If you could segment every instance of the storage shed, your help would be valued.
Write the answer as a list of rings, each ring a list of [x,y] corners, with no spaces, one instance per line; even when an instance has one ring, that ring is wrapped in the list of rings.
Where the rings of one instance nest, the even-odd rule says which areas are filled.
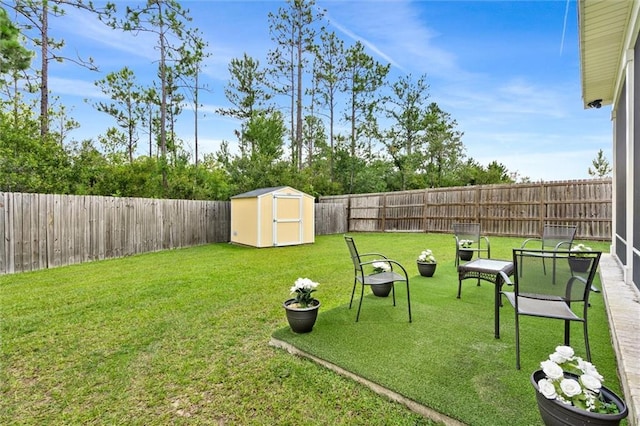
[[[295,245],[313,243],[315,239],[315,218],[314,197],[287,186],[258,189],[231,197],[231,242],[258,247],[265,247]]]

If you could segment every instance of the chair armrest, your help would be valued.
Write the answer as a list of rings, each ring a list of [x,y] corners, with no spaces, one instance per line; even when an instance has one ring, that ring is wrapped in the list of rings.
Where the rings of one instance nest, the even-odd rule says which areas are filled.
[[[570,250],[572,247],[572,243],[569,241],[562,241],[555,245],[555,250],[558,250],[562,248],[562,246],[567,246],[567,250]]]
[[[403,265],[399,263],[400,262],[393,260],[387,259],[384,261],[397,265],[402,271],[405,277],[407,284],[407,286],[409,281],[408,277],[408,274],[406,270],[403,266]],[[393,270],[393,266],[391,266],[392,268],[392,272]]]
[[[542,244],[542,239],[538,237],[532,237],[534,238],[529,238],[523,241],[522,245],[521,243],[521,248],[525,248],[525,246],[529,243],[533,241],[540,242],[538,243]]]
[[[582,283],[585,287],[589,286],[589,289],[585,289],[585,294],[591,291],[589,282],[583,277],[574,275],[570,278],[569,279],[565,292],[565,296],[564,300],[567,301],[571,301],[572,288],[574,281],[578,281]]]
[[[388,258],[384,255],[380,253],[370,252],[372,253],[369,253],[359,254],[359,257],[370,256],[383,257],[381,258],[386,259]]]
[[[509,277],[505,272],[501,271],[499,273],[502,279],[504,284],[511,286],[513,285],[513,284]]]
[[[490,242],[488,236],[481,236],[481,240],[484,240],[486,243],[487,247],[487,251],[490,252]],[[480,246],[480,241],[479,243],[479,248]]]
[[[388,263],[391,271],[393,271],[393,263],[397,263],[396,261],[388,259],[387,257],[381,254],[377,253],[370,253],[366,255],[372,255],[378,257],[378,258],[373,260],[362,262],[360,262],[360,266],[369,265],[374,264],[372,263],[383,262]],[[361,258],[364,255],[360,255]]]

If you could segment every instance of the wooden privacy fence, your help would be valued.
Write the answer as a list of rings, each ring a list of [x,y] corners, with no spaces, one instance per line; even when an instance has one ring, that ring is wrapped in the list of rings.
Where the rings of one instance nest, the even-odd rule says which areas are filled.
[[[541,235],[543,224],[577,224],[577,239],[592,240],[610,240],[612,233],[612,185],[610,179],[570,181],[441,188],[395,192],[321,197],[319,203],[343,203],[347,210],[348,231],[387,232],[452,232],[452,224],[456,222],[479,222],[484,235],[529,237]]]
[[[134,198],[10,193],[0,193],[0,274],[35,270],[96,260],[125,256],[140,253],[230,240],[230,206],[228,202],[213,201],[167,200]]]
[[[165,200],[135,198],[9,193],[0,193],[0,274],[28,271],[179,247],[230,241],[230,203],[221,201]],[[611,179],[444,188],[385,193],[321,197],[315,207],[315,235],[342,233],[353,231],[386,232],[450,232],[453,222],[480,222],[483,233],[490,235],[527,237],[540,235],[544,223],[578,225],[577,238],[587,240],[611,240],[612,190]]]
[[[10,193],[0,193],[0,274],[30,271],[90,261],[119,257],[147,252],[212,243],[230,241],[230,203],[224,201],[167,200],[136,198]],[[315,204],[315,235],[346,232],[346,210],[344,204]]]

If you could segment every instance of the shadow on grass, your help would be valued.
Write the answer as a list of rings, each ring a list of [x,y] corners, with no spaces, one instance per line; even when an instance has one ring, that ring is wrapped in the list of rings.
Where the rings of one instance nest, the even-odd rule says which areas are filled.
[[[349,309],[347,304],[320,313],[313,331],[307,334],[295,334],[287,327],[276,330],[272,337],[316,358],[326,361],[374,384],[374,389],[426,416],[439,420],[428,411],[422,412],[421,405],[463,423],[477,425],[535,425],[541,423],[529,376],[563,339],[563,321],[534,318],[521,318],[522,370],[515,370],[514,309],[507,303],[501,310],[501,339],[494,339],[493,284],[484,281],[478,287],[475,280],[464,280],[462,298],[456,299],[457,279],[454,266],[440,267],[434,278],[410,277],[413,323],[407,322],[406,291],[401,285],[396,286],[396,307],[392,306],[392,299],[365,295],[359,323],[355,322],[358,299],[354,300],[354,308]],[[593,361],[608,380],[606,386],[617,388],[615,365],[602,298],[598,295],[593,295],[589,321]],[[580,327],[573,327],[571,344],[579,355],[585,351]],[[392,392],[375,389],[375,384]],[[411,401],[420,404],[412,408]]]

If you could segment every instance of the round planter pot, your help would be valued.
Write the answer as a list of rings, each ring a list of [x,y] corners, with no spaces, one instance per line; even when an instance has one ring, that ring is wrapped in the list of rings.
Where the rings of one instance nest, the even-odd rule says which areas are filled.
[[[427,277],[431,277],[434,275],[437,265],[437,263],[433,263],[417,262],[417,267],[419,272],[421,276]]]
[[[381,284],[377,284],[371,285],[370,286],[374,295],[380,297],[387,297],[390,293],[392,289],[393,283],[385,283]]]
[[[320,301],[315,300],[313,305],[306,308],[297,308],[288,306],[295,302],[295,299],[289,299],[282,304],[285,309],[287,320],[293,332],[300,333],[306,333],[312,331],[312,330],[317,318],[318,310],[320,306]]]
[[[531,376],[531,382],[536,392],[536,397],[540,413],[544,424],[548,426],[585,425],[608,426],[618,425],[628,414],[627,407],[623,400],[608,388],[602,387],[600,391],[606,402],[612,402],[618,407],[619,413],[613,414],[604,414],[591,412],[547,398],[539,392],[538,381],[544,378],[546,374],[541,370],[537,370]],[[565,373],[565,377],[571,377],[577,379],[576,375],[569,373]]]
[[[459,249],[459,258],[464,261],[469,261],[471,260],[473,256],[473,250]]]
[[[569,257],[568,261],[572,271],[582,273],[587,272],[591,263],[591,258]]]

